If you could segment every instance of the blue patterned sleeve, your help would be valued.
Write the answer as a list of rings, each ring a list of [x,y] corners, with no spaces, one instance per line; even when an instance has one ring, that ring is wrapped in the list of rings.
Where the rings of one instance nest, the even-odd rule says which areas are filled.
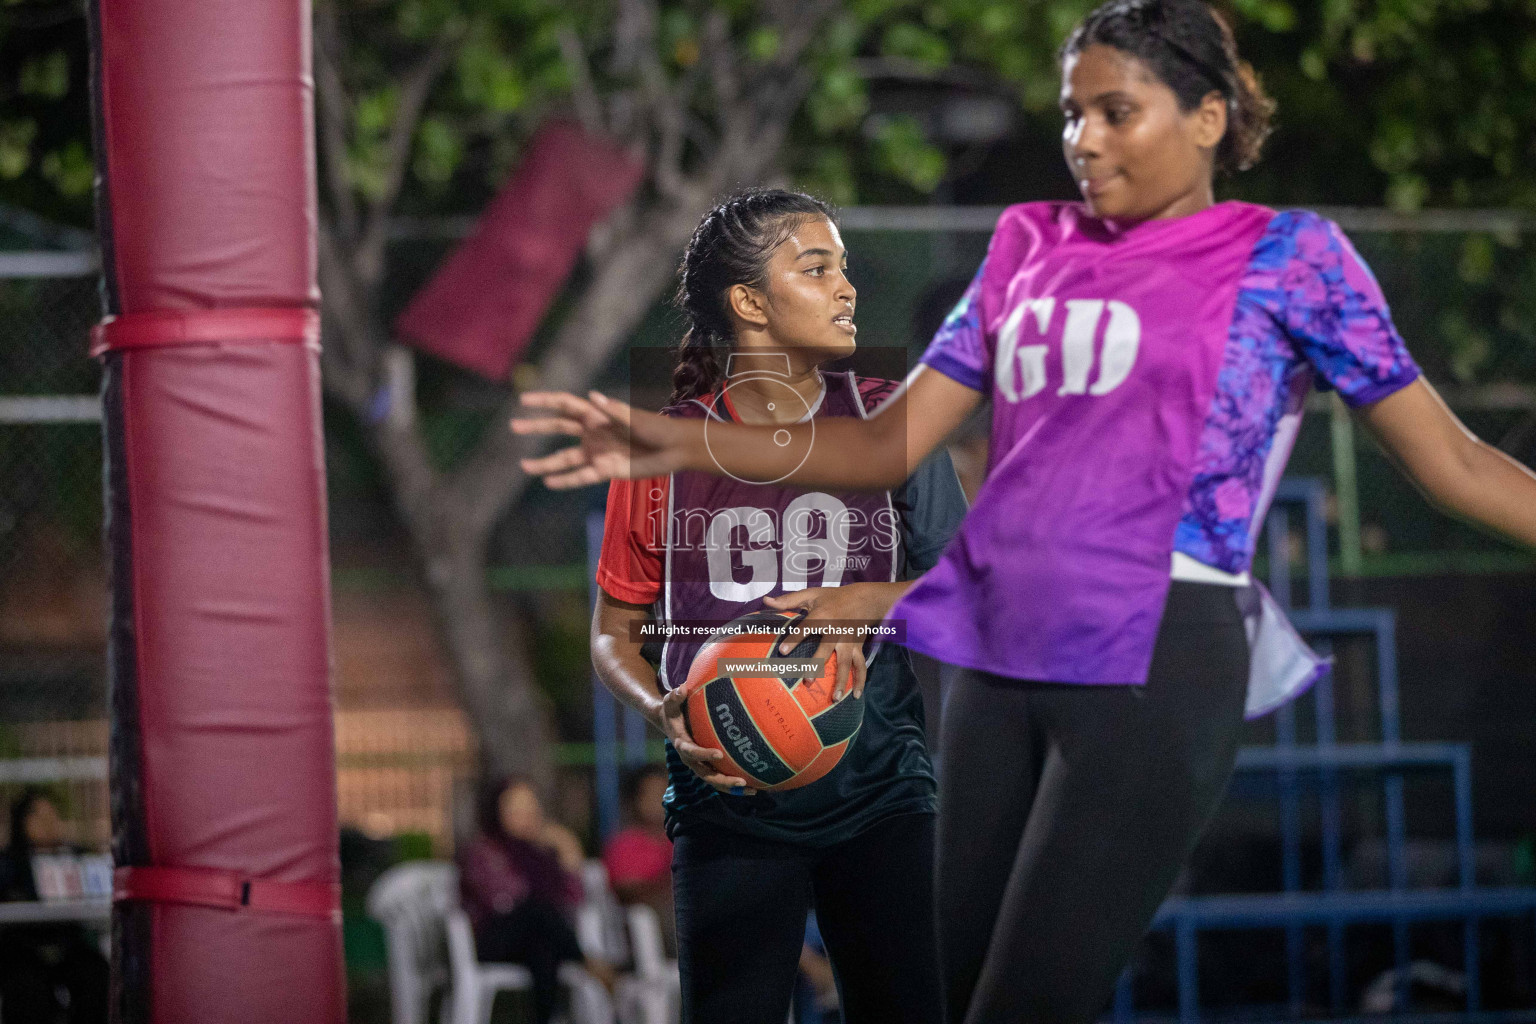
[[[990,357],[985,343],[980,294],[988,263],[984,260],[975,277],[957,304],[949,314],[921,357],[921,362],[963,385],[978,391],[985,391],[990,373]]]
[[[1310,211],[1289,211],[1276,217],[1290,222],[1273,225],[1289,243],[1279,247],[1284,256],[1270,267],[1279,279],[1272,283],[1282,298],[1279,320],[1301,355],[1316,369],[1319,388],[1335,388],[1350,407],[1360,407],[1379,401],[1417,379],[1421,373],[1392,322],[1389,307],[1374,276],[1337,225]]]

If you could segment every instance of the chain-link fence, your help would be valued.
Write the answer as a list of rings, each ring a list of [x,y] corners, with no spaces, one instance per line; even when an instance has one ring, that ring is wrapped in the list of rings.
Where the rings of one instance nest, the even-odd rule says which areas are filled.
[[[0,757],[100,757],[104,751],[106,586],[101,531],[101,454],[96,364],[85,357],[88,330],[100,312],[94,263],[88,254],[0,254]],[[1536,236],[1518,215],[1496,212],[1409,217],[1359,210],[1333,211],[1382,282],[1403,333],[1428,374],[1474,431],[1526,462],[1536,461]],[[1334,495],[1331,546],[1337,569],[1361,575],[1529,570],[1533,560],[1431,511],[1378,452],[1327,399],[1319,399],[1298,443],[1292,473],[1326,478]],[[372,679],[345,679],[339,727],[343,816],[374,831],[418,829],[446,842],[452,826],[448,803],[474,771],[473,746],[440,678],[429,705],[450,717],[427,731],[405,728],[396,713],[398,694]],[[996,211],[936,208],[846,210],[843,224],[859,299],[860,340],[875,345],[907,345],[915,359],[982,259]],[[535,488],[521,514],[523,527],[497,543],[492,582],[537,579],[527,586],[586,589],[582,523],[589,496],[551,496]],[[498,405],[500,390],[421,359],[424,423],[435,453],[447,464],[470,448]],[[375,524],[390,516],[387,489],[368,471],[366,448],[342,415],[329,436],[333,525],[341,539],[350,520]],[[390,301],[408,299],[469,226],[464,222],[416,222],[397,230],[391,253]],[[534,655],[552,691],[580,695],[587,685],[582,622],[569,629],[542,628],[537,642],[561,649]],[[68,783],[82,840],[105,835],[99,773]],[[408,569],[377,575],[373,566],[350,563],[352,544],[338,544],[337,578],[369,577],[385,590],[417,587]],[[635,333],[635,345],[668,346],[676,342],[679,319],[660,302]],[[598,385],[622,389],[627,361],[619,354]],[[551,558],[568,562],[540,575],[526,570]],[[590,760],[590,748],[568,747],[565,761]],[[525,543],[529,524],[538,524],[537,552]],[[341,660],[342,675],[372,673]],[[353,530],[365,541],[376,529]]]
[[[61,808],[71,840],[99,848],[105,844],[108,829],[105,783],[105,641],[106,585],[101,538],[101,444],[97,398],[98,369],[86,356],[89,327],[100,317],[95,259],[86,253],[0,254],[0,756],[10,759],[0,777],[0,798],[7,803],[24,784],[46,784]]]
[[[48,704],[69,700],[83,706],[100,697],[105,585],[101,545],[101,447],[97,398],[98,368],[85,356],[89,327],[100,317],[94,260],[81,254],[39,254],[34,257],[12,255],[0,259],[0,643],[7,678],[21,670],[48,687]],[[43,695],[29,692],[23,699],[8,685],[7,701],[37,702]],[[29,717],[11,704],[7,718]]]
[[[0,253],[0,807],[7,806],[25,786],[43,786],[60,808],[69,840],[100,849],[108,840],[106,662],[107,583],[102,528],[102,455],[98,364],[87,357],[89,328],[101,317],[96,260],[89,253]],[[423,707],[419,695],[401,708],[381,708],[366,681],[340,690],[366,706],[337,713],[338,792],[341,821],[375,834],[420,833],[441,851],[451,849],[454,831],[453,808],[475,774],[475,749],[464,716],[449,703]],[[377,614],[361,616],[364,631],[385,632]],[[363,676],[378,668],[364,661]],[[431,633],[429,621],[415,631]]]

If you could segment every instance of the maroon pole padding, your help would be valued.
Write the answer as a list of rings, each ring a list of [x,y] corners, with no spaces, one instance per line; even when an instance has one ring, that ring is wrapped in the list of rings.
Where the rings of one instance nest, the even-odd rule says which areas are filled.
[[[107,312],[94,346],[103,357],[109,552],[112,564],[111,679],[115,883],[113,1016],[118,1022],[249,1022],[341,1024],[345,1015],[338,903],[337,827],[328,643],[328,566],[319,388],[309,4],[300,0],[93,0],[91,7],[100,227]]]
[[[569,123],[555,122],[538,131],[518,169],[482,215],[474,231],[400,315],[395,326],[402,338],[419,348],[494,380],[505,380],[572,269],[593,226],[627,200],[642,180],[644,165],[621,147]]]

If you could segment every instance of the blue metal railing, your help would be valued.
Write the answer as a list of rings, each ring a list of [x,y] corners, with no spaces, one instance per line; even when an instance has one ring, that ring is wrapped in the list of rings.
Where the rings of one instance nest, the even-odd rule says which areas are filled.
[[[1178,1021],[1189,1024],[1200,1021],[1198,935],[1207,931],[1279,928],[1286,936],[1287,1006],[1265,1017],[1300,1017],[1306,1012],[1307,969],[1304,928],[1320,926],[1326,930],[1329,1006],[1336,1020],[1347,1020],[1345,928],[1353,924],[1384,923],[1392,926],[1396,1007],[1409,1009],[1410,924],[1423,921],[1462,922],[1466,1012],[1458,1014],[1394,1014],[1393,1023],[1453,1019],[1461,1023],[1536,1020],[1536,1011],[1487,1012],[1482,1009],[1479,923],[1484,918],[1536,915],[1536,888],[1477,888],[1475,878],[1470,747],[1460,743],[1406,743],[1401,740],[1395,613],[1387,608],[1334,608],[1330,600],[1327,550],[1326,489],[1319,479],[1282,480],[1266,524],[1270,590],[1297,627],[1323,653],[1330,653],[1335,640],[1364,637],[1373,647],[1378,741],[1346,744],[1338,741],[1334,682],[1329,672],[1306,697],[1276,711],[1274,746],[1241,749],[1236,765],[1237,776],[1270,776],[1280,815],[1281,892],[1171,897],[1158,912],[1153,928],[1172,931],[1177,965]],[[1458,885],[1452,889],[1409,890],[1405,774],[1442,771],[1451,777]],[[1387,889],[1349,892],[1344,880],[1342,787],[1381,779],[1387,862]],[[1321,890],[1303,890],[1303,797],[1312,795],[1317,799],[1322,868]],[[1291,510],[1299,508],[1304,517],[1307,607],[1293,608]],[[1129,969],[1120,980],[1112,1012],[1117,1024],[1137,1019]],[[1298,705],[1311,707],[1314,739],[1310,744],[1300,740]]]
[[[620,795],[620,739],[624,765],[632,767],[647,762],[647,726],[643,716],[631,708],[621,705],[594,672],[592,679],[594,761],[594,792],[596,796],[598,836],[604,841],[619,827],[621,818]],[[601,548],[604,525],[603,507],[595,507],[588,512],[585,520],[589,569],[589,596],[593,603],[597,598],[595,579],[597,561]]]

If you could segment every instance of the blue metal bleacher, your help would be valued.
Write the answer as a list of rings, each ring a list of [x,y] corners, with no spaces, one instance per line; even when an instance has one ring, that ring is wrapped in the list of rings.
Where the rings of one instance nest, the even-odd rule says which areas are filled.
[[[1333,607],[1329,591],[1325,486],[1317,479],[1289,479],[1281,482],[1267,525],[1270,590],[1295,625],[1321,653],[1329,653],[1335,640],[1366,637],[1373,644],[1377,739],[1369,742],[1338,742],[1333,677],[1326,673],[1310,694],[1275,711],[1273,745],[1242,748],[1235,767],[1239,781],[1256,775],[1270,784],[1244,788],[1278,802],[1282,888],[1278,892],[1172,896],[1159,911],[1152,929],[1172,932],[1176,964],[1179,1024],[1194,1024],[1201,1019],[1198,937],[1202,932],[1276,929],[1284,932],[1287,1003],[1283,1007],[1249,1008],[1234,1015],[1245,1020],[1319,1018],[1308,1002],[1309,978],[1304,929],[1319,926],[1326,932],[1328,1020],[1358,1019],[1349,1004],[1346,927],[1387,923],[1392,929],[1396,1008],[1411,1011],[1408,981],[1412,952],[1410,924],[1429,921],[1462,923],[1464,1011],[1452,1014],[1394,1013],[1392,1021],[1536,1021],[1536,1010],[1489,1012],[1483,1008],[1479,925],[1482,919],[1536,917],[1536,888],[1479,888],[1474,874],[1471,749],[1465,743],[1404,743],[1400,730],[1395,613],[1389,608]],[[1405,776],[1425,772],[1448,774],[1453,794],[1456,886],[1436,889],[1409,888]],[[1345,882],[1342,795],[1345,785],[1381,783],[1388,888],[1351,891]],[[1303,888],[1303,798],[1315,796],[1321,859],[1321,888]],[[1295,509],[1304,517],[1307,606],[1295,609],[1292,595],[1291,514]],[[1136,1010],[1130,969],[1121,978],[1112,1013],[1116,1024],[1150,1018]],[[1303,741],[1297,716],[1310,705],[1312,741]]]

